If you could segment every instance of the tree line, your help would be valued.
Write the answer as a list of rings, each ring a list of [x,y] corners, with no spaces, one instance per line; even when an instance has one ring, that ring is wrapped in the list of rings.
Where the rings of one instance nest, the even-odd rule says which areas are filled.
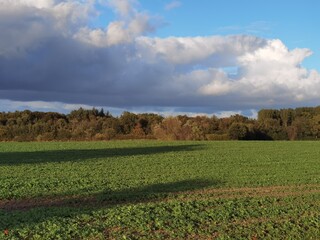
[[[181,115],[174,117],[164,117],[158,114],[148,113],[137,114],[125,111],[118,117],[113,116],[108,112],[94,108],[90,110],[81,108],[77,110],[72,111],[68,114],[64,114],[53,112],[33,112],[28,110],[12,112],[4,112],[0,113],[0,141],[66,141],[73,140],[77,141],[94,140],[131,139],[188,140],[317,140],[320,136],[320,106],[316,107],[307,107],[292,109],[263,109],[258,112],[258,119],[252,119],[239,115],[235,115],[224,118],[201,116],[192,117],[185,115]]]

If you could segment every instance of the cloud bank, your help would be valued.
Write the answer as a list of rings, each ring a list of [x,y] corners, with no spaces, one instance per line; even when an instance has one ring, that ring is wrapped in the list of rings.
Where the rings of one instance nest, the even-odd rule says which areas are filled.
[[[31,101],[60,102],[68,104],[84,104],[96,106],[108,106],[118,108],[178,108],[188,112],[200,111],[207,112],[253,109],[269,107],[300,105],[310,103],[317,104],[320,87],[320,74],[316,71],[301,67],[302,61],[313,53],[308,49],[288,49],[280,39],[267,39],[243,35],[221,36],[177,37],[161,38],[151,37],[147,34],[156,31],[158,23],[156,19],[143,11],[139,11],[139,3],[133,0],[109,0],[103,5],[97,1],[29,0],[0,0],[0,98],[15,101]],[[90,27],[88,23],[99,15],[100,7],[111,8],[117,17],[103,29]]]

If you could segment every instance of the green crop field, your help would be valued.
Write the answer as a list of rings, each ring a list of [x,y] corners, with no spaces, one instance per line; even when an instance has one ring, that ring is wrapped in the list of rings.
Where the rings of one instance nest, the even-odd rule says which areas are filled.
[[[320,142],[176,142],[144,141],[111,141],[109,142],[59,142],[37,143],[0,143],[0,239],[320,239]]]

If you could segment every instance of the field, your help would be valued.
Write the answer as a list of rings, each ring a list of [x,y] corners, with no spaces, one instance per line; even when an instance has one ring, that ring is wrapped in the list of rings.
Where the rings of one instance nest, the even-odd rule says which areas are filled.
[[[0,143],[0,239],[320,239],[320,142],[187,142],[133,141],[111,141],[109,142],[77,142],[19,143]]]

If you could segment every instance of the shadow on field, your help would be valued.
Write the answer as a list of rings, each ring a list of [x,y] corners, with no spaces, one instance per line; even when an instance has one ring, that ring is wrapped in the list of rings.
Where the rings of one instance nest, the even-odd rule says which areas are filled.
[[[87,214],[91,215],[93,211],[115,208],[125,204],[154,203],[164,201],[168,198],[172,199],[179,194],[187,193],[190,191],[198,190],[210,187],[219,187],[223,185],[223,182],[218,180],[212,180],[195,179],[191,180],[188,180],[176,182],[150,185],[145,187],[128,189],[119,191],[111,191],[107,190],[99,194],[84,197],[78,196],[59,196],[31,199],[0,201],[0,231],[4,229],[9,229],[13,230],[20,227],[29,226],[49,220],[60,218],[66,219],[75,217],[82,214]]]
[[[75,150],[71,149],[65,150],[51,150],[47,151],[25,152],[0,152],[0,165],[8,165],[31,164],[44,163],[55,162],[82,161],[90,159],[106,158],[117,157],[129,156],[144,155],[149,155],[172,152],[176,152],[191,151],[198,149],[202,147],[201,145],[183,145],[179,146],[164,146],[144,147],[122,148],[115,148],[93,149],[79,149]]]

